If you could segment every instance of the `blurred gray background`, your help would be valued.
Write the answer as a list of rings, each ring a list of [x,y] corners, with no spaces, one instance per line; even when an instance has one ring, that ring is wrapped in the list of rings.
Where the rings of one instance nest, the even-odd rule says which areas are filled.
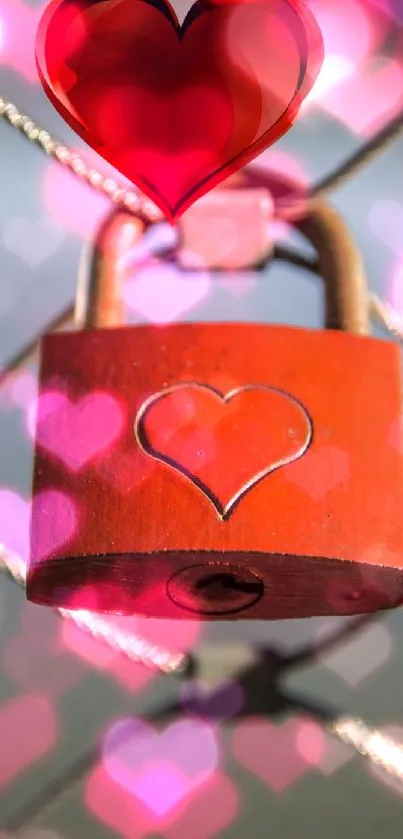
[[[220,771],[230,782],[234,804],[225,809],[224,792],[219,797],[223,824],[211,817],[209,831],[201,826],[214,804],[192,801],[179,819],[146,830],[137,822],[126,828],[108,821],[90,782],[98,764],[75,783],[67,783],[66,790],[18,833],[31,839],[106,839],[113,836],[188,837],[235,839],[338,837],[396,837],[403,826],[403,800],[398,789],[367,770],[363,761],[325,736],[316,748],[318,733],[315,728],[293,728],[294,720],[286,714],[261,722],[262,728],[244,729],[245,720],[228,719],[217,723],[220,741]],[[4,577],[0,581],[0,825],[11,837],[19,814],[103,737],[112,721],[132,716],[144,719],[155,708],[178,697],[178,684],[173,677],[145,676],[140,665],[128,665],[99,649],[96,643],[62,634],[58,616],[26,603],[20,590]],[[94,195],[2,120],[0,125],[0,362],[4,365],[73,299],[81,249],[108,208],[108,199]],[[310,4],[324,22],[328,56],[327,86],[286,137],[258,160],[266,167],[288,171],[291,161],[310,183],[329,172],[403,106],[403,48],[401,0],[318,2]],[[382,618],[334,654],[288,677],[287,688],[391,730],[403,742],[403,616],[397,611]],[[399,279],[403,282],[403,140],[399,141],[333,195],[331,199],[346,219],[363,254],[370,288],[403,310]],[[315,277],[285,264],[273,263],[259,279],[214,277],[207,295],[179,315],[184,320],[259,320],[266,311],[268,321],[320,327],[324,292]],[[25,420],[33,395],[34,363],[27,368],[29,375],[3,383],[0,393],[0,541],[25,554],[32,447]],[[0,94],[73,148],[84,148],[51,106],[37,81],[31,52],[40,3],[0,0]],[[253,659],[253,646],[293,649],[343,622],[315,619],[268,624],[245,622],[203,626],[194,649],[200,657],[202,678],[213,684],[236,676],[237,669]],[[139,323],[142,314],[131,306],[128,319]]]

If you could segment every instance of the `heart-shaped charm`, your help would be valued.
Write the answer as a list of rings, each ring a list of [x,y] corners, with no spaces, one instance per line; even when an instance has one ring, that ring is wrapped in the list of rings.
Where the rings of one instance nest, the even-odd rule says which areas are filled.
[[[206,385],[191,383],[174,386],[152,396],[142,407],[136,419],[135,434],[140,445],[146,453],[176,470],[193,483],[211,502],[222,520],[226,520],[246,493],[269,474],[304,456],[312,440],[312,424],[306,409],[290,394],[265,385],[251,385],[238,388],[224,394]]]
[[[78,0],[51,0],[38,27],[36,58],[41,81],[49,98],[69,125],[102,157],[149,196],[172,222],[194,201],[257,156],[290,128],[306,95],[311,91],[323,61],[323,43],[318,24],[301,0],[198,0],[181,25],[167,0]]]

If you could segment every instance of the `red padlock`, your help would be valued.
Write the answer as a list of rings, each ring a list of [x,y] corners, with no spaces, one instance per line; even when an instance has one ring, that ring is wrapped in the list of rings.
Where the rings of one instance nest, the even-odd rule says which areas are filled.
[[[116,211],[101,229],[96,245],[84,330],[46,336],[42,348],[32,523],[32,549],[27,581],[27,599],[44,604],[165,618],[266,619],[361,613],[399,604],[403,593],[403,448],[395,445],[401,410],[400,365],[398,346],[369,336],[366,289],[359,256],[336,212],[318,202],[298,225],[318,250],[319,270],[326,285],[326,331],[249,323],[210,323],[124,327],[120,323],[119,237],[139,233],[139,220]]]

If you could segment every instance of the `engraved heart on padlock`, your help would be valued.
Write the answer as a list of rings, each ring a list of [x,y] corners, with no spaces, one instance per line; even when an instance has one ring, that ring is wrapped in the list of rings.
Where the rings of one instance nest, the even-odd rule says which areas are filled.
[[[143,404],[136,418],[134,428],[136,439],[145,453],[181,473],[183,477],[192,482],[209,500],[222,520],[227,520],[242,498],[257,484],[271,473],[290,464],[304,455],[312,440],[312,421],[306,408],[293,396],[285,391],[265,385],[247,385],[233,389],[225,394],[208,385],[197,383],[183,383],[154,394]]]

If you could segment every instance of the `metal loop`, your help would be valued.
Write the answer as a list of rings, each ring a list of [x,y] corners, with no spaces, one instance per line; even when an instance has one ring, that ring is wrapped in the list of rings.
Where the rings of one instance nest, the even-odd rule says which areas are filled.
[[[123,273],[119,265],[119,258],[123,251],[136,245],[150,223],[141,217],[120,209],[114,209],[106,218],[99,229],[92,247],[84,250],[79,272],[75,312],[75,320],[77,327],[86,329],[118,327],[123,324],[124,314],[122,289]]]
[[[326,302],[325,323],[327,329],[341,329],[364,336],[370,332],[370,321],[367,286],[361,255],[349,231],[337,211],[322,201],[316,201],[306,212],[303,218],[294,221],[294,226],[301,231],[316,249],[318,258],[318,272],[325,282],[325,292]]]
[[[318,274],[324,279],[326,303],[325,328],[342,330],[361,335],[370,333],[370,321],[367,286],[361,255],[347,227],[336,210],[322,201],[318,200],[306,208],[303,217],[292,220],[293,225],[304,235],[317,251]],[[79,328],[107,328],[119,326],[123,323],[122,285],[124,272],[119,268],[119,258],[123,252],[134,246],[152,223],[139,216],[115,208],[101,225],[90,253],[85,253],[79,276],[76,311],[76,323]],[[240,178],[233,190],[248,187],[248,174],[244,173],[244,179]],[[270,188],[270,175],[262,175],[259,179],[263,187]],[[256,175],[254,174],[254,186],[256,186]]]

